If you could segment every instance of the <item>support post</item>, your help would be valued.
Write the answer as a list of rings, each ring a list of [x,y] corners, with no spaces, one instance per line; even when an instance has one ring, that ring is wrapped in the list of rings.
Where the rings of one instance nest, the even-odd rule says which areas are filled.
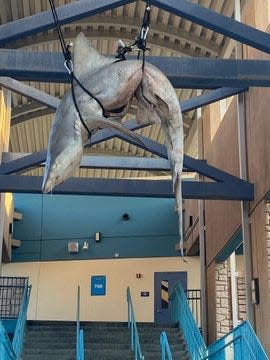
[[[204,200],[198,200],[198,206],[199,228],[199,238],[200,260],[200,274],[201,296],[201,319],[202,335],[206,343],[207,341],[207,314],[206,291],[206,258],[205,253],[206,255],[205,242],[205,219],[204,212],[205,204]],[[196,116],[197,118],[197,126],[198,148],[198,157],[203,159],[203,146],[202,123],[201,119],[202,115],[201,108],[198,108]],[[197,96],[201,96],[201,90],[197,90]],[[200,175],[199,177],[202,182],[203,176]]]
[[[245,267],[245,282],[246,304],[246,308],[247,318],[254,327],[254,308],[252,302],[252,291],[251,287],[252,273],[252,255],[251,238],[249,222],[249,201],[242,201],[241,204],[242,231],[243,237],[244,263]],[[246,137],[246,129],[245,98],[245,94],[241,94],[237,95],[237,114],[238,132],[239,154],[240,176],[243,180],[247,180],[248,176],[247,169],[247,160]],[[235,0],[235,18],[237,21],[241,21],[241,11],[240,0]],[[242,45],[238,44],[236,46],[236,59],[242,59]]]
[[[199,237],[200,259],[200,272],[201,294],[201,320],[202,334],[205,341],[207,341],[207,315],[206,292],[206,270],[205,247],[205,232],[204,209],[204,200],[198,200],[199,223]]]
[[[237,286],[236,267],[236,259],[235,252],[233,252],[230,257],[230,263],[231,283],[231,291],[232,311],[232,316],[233,328],[235,328],[238,324],[238,299]]]

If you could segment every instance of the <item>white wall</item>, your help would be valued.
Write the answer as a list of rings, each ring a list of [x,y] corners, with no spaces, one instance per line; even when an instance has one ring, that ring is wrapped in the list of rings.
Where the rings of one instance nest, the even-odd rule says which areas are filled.
[[[15,263],[2,265],[2,276],[29,276],[32,289],[28,315],[28,319],[49,320],[76,320],[76,301],[77,285],[81,286],[81,321],[127,321],[126,287],[130,285],[137,321],[154,322],[154,272],[177,271],[188,271],[188,289],[200,288],[200,270],[198,257],[188,258],[186,263],[179,257],[154,258],[99,260],[71,261]],[[106,296],[90,296],[90,279],[91,275],[106,275],[107,287]],[[141,291],[149,291],[151,296],[143,298],[139,296]],[[142,279],[136,279],[136,273],[142,273]]]

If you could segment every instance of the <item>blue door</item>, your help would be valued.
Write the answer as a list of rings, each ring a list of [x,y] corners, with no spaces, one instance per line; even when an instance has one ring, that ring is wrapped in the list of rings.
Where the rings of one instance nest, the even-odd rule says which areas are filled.
[[[172,314],[171,303],[169,299],[171,293],[177,281],[179,281],[184,289],[185,291],[187,287],[187,272],[154,272],[154,290],[155,294],[154,299],[154,319],[155,323],[162,324],[167,324],[172,322]]]

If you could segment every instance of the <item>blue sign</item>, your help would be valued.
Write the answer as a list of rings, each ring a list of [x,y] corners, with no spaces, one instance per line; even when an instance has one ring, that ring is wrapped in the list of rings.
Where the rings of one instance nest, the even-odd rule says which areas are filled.
[[[106,295],[106,276],[104,275],[99,275],[97,276],[91,276],[91,296],[102,296]]]

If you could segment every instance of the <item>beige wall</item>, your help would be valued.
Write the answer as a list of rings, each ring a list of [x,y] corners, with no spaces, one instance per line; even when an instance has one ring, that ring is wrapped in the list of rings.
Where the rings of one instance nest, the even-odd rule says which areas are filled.
[[[156,258],[134,259],[100,260],[79,261],[15,263],[3,265],[2,276],[29,276],[33,287],[31,297],[28,316],[29,319],[50,320],[75,320],[77,285],[81,286],[81,320],[90,321],[127,321],[126,288],[130,285],[137,321],[150,322],[154,320],[154,272],[177,271],[188,271],[188,288],[200,288],[199,258],[188,258],[187,263],[178,258]],[[107,296],[90,296],[90,279],[91,275],[107,275]],[[150,291],[150,297],[140,297],[140,291]],[[142,279],[136,279],[136,273],[142,273]]]
[[[8,151],[9,147],[10,126],[11,112],[11,95],[10,91],[2,90],[0,87],[0,164],[2,160],[2,152]],[[8,207],[9,203],[10,195],[3,193],[0,196],[0,264],[2,260],[2,255],[5,260],[7,260],[10,258],[11,246],[9,239],[10,238],[3,235],[6,235],[6,230],[9,226],[9,211]],[[5,241],[3,243],[3,237]]]

